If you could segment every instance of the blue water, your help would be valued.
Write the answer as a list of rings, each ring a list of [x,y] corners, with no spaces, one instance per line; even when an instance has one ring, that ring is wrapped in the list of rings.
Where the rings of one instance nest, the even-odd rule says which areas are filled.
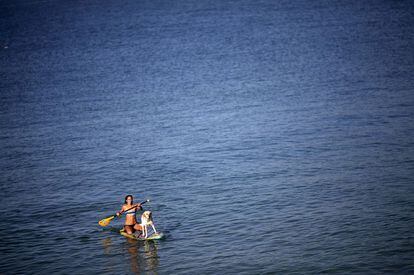
[[[323,273],[344,274],[414,273],[414,16],[414,5],[409,1],[199,1],[193,0],[181,1],[7,1],[0,1],[0,188],[0,274],[313,274]],[[117,233],[123,221],[115,220],[104,230],[96,222],[120,209],[126,194],[133,194],[136,201],[151,199],[145,208],[152,211],[157,229],[167,235],[166,240],[145,243],[124,238]]]

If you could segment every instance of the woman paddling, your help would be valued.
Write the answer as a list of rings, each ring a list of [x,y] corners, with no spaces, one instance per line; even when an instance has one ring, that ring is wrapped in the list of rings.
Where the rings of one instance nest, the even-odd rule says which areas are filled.
[[[116,213],[117,215],[118,216],[124,213],[126,214],[126,217],[124,227],[125,232],[129,234],[132,234],[136,231],[140,231],[136,233],[139,235],[142,231],[142,229],[141,225],[137,223],[136,217],[136,213],[138,209],[142,210],[141,204],[133,204],[133,199],[132,195],[127,195],[125,198],[125,204],[122,205],[121,211]]]

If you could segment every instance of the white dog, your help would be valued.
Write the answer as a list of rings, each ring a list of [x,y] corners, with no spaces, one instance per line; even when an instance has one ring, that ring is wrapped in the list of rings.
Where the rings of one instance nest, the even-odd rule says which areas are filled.
[[[141,216],[141,224],[140,224],[142,228],[142,233],[146,239],[148,236],[148,231],[147,227],[150,226],[151,226],[154,231],[154,233],[158,233],[157,232],[154,225],[152,217],[152,212],[150,211],[144,211],[144,212]]]

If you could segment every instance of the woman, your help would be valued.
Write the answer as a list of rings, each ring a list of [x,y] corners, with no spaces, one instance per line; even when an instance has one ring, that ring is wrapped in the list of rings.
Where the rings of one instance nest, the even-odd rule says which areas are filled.
[[[141,231],[138,234],[142,232],[142,228],[140,224],[137,223],[136,216],[137,209],[142,209],[141,205],[139,203],[137,204],[133,204],[133,199],[132,195],[127,195],[125,198],[125,203],[122,207],[120,212],[117,212],[117,217],[125,212],[126,216],[124,227],[124,231],[129,234],[133,234],[136,231]]]

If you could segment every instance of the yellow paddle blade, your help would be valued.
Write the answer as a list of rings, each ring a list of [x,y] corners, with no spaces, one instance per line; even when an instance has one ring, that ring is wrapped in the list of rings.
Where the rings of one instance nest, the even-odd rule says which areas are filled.
[[[98,224],[103,227],[107,226],[111,221],[111,220],[115,218],[115,216],[111,216],[111,217],[106,218],[99,221]]]

